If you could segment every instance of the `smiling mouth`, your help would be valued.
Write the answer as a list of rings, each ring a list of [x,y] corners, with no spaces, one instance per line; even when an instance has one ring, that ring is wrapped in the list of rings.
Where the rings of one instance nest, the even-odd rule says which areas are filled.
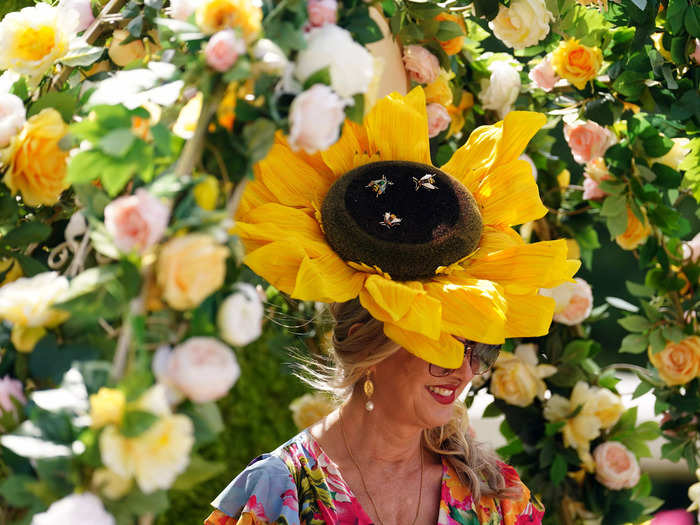
[[[426,386],[426,388],[435,400],[442,404],[451,404],[455,400],[456,394],[456,387],[450,386],[451,387],[443,386],[437,386],[429,385],[431,386]]]

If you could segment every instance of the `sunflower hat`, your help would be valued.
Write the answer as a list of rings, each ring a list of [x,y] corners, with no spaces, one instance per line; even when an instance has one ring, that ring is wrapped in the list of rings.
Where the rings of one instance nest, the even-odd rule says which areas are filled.
[[[546,335],[555,309],[553,299],[538,295],[539,288],[551,288],[571,279],[581,263],[568,259],[565,239],[526,244],[511,226],[542,218],[546,213],[528,162],[517,158],[546,119],[541,113],[513,111],[497,124],[477,128],[446,164],[438,168],[431,164],[425,94],[419,86],[404,96],[393,93],[377,102],[360,125],[346,120],[340,139],[327,150],[313,155],[293,151],[280,135],[266,158],[255,165],[255,180],[248,184],[236,214],[236,230],[246,249],[245,263],[274,286],[298,300],[340,302],[357,298],[373,317],[383,322],[385,335],[420,358],[440,366],[454,368],[462,365],[463,345],[454,336],[492,344],[502,343],[505,338]]]

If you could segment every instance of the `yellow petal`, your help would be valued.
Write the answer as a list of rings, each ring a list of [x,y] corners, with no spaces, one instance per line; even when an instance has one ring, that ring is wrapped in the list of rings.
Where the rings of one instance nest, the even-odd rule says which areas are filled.
[[[340,177],[342,175],[364,163],[357,164],[356,157],[367,152],[368,148],[364,128],[346,119],[340,139],[329,148],[321,153],[322,159],[336,177]]]
[[[535,293],[520,295],[513,294],[506,292],[505,296],[507,303],[507,317],[505,335],[508,338],[519,337],[534,337],[546,335],[549,330],[554,312],[555,301],[549,297],[545,297]]]
[[[45,328],[40,326],[34,327],[15,324],[12,328],[11,333],[11,341],[18,352],[25,353],[31,353],[38,342],[46,333]]]
[[[385,335],[408,351],[420,358],[428,362],[447,368],[457,368],[461,366],[464,356],[464,346],[451,335],[445,332],[441,333],[438,340],[432,339],[420,334],[406,330],[402,325],[384,322],[384,331]]]
[[[334,302],[344,302],[357,297],[362,287],[367,274],[353,270],[329,248],[326,254],[312,259],[308,257],[303,259],[298,272],[295,287],[292,296],[298,299],[311,301]]]
[[[481,236],[478,255],[479,257],[516,246],[520,246],[525,244],[523,240],[517,232],[510,227],[485,225]]]
[[[425,285],[425,290],[442,303],[442,322],[441,327],[443,331],[465,338],[491,344],[501,344],[504,340],[507,304],[501,287],[490,281],[456,277],[454,278],[441,278]]]
[[[270,202],[279,202],[261,180],[254,180],[248,182],[243,193],[243,196],[237,210],[236,209],[235,218],[236,220],[243,219],[243,221],[249,212],[257,207]]]
[[[548,211],[541,202],[537,185],[531,173],[530,165],[526,161],[517,159],[507,164],[495,166],[480,182],[477,190],[473,193],[475,198],[480,205],[484,224],[498,224],[509,226],[520,224],[543,217]]]
[[[309,241],[323,243],[325,240],[316,219],[305,211],[275,203],[267,203],[253,209],[247,214],[246,221],[236,221],[233,232],[240,237],[247,251],[251,251],[260,247],[265,244],[283,239],[288,240],[292,237],[299,238],[299,242]]]
[[[399,282],[390,280],[375,274],[367,276],[364,287],[359,295],[362,306],[366,308],[373,317],[383,322],[395,322],[407,329],[437,340],[440,334],[441,306],[440,302],[426,293],[421,283],[417,282]]]
[[[247,254],[243,262],[255,272],[281,291],[290,294],[294,291],[298,272],[302,262],[306,255],[304,251],[297,243],[285,241],[277,241],[261,247]]]
[[[513,285],[522,289],[529,287],[536,288],[551,288],[571,279],[580,265],[580,261],[571,261],[566,258],[568,248],[565,239],[560,239],[553,241],[545,241],[513,247],[490,255],[472,258],[464,265],[467,276],[495,281],[502,285]]]
[[[416,87],[404,97],[397,93],[393,93],[378,101],[366,117],[365,122],[369,143],[370,153],[377,153],[380,160],[393,160],[412,161],[427,164],[431,164],[429,148],[428,127],[424,92],[421,87]]]
[[[527,145],[537,132],[546,122],[546,116],[541,113],[525,111],[513,111],[507,114],[503,122],[503,128],[502,137],[498,144],[496,164],[505,164],[517,159],[524,151]]]

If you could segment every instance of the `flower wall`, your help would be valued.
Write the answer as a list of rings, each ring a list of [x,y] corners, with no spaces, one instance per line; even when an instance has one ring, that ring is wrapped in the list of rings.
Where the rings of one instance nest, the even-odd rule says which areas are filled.
[[[380,96],[420,85],[424,89],[433,162],[442,165],[478,125],[494,123],[516,108],[545,113],[548,124],[532,139],[525,156],[549,213],[545,218],[518,227],[525,241],[568,238],[570,258],[580,258],[589,277],[541,292],[557,302],[551,332],[542,338],[509,341],[491,374],[475,384],[467,403],[480,388],[495,396],[485,415],[505,414],[503,454],[548,507],[548,523],[636,523],[646,521],[663,502],[651,497],[650,477],[639,470],[639,459],[650,454],[648,441],[663,436],[663,456],[695,471],[699,462],[700,372],[699,284],[700,114],[700,7],[689,0],[592,2],[562,0],[415,2],[195,0],[64,0],[29,5],[7,4],[0,26],[0,330],[0,516],[7,523],[40,523],[82,519],[95,523],[164,523],[205,516],[209,499],[248,460],[294,433],[287,403],[304,392],[285,364],[292,344],[322,355],[329,323],[317,305],[291,300],[244,267],[233,216],[247,182],[280,133],[309,159],[338,140],[344,119],[358,122]],[[638,421],[636,410],[624,408],[616,387],[621,369],[634,372],[642,381],[635,395],[653,392],[662,424]],[[642,278],[627,280],[622,297],[601,297],[594,286],[599,260],[622,260],[623,251]],[[323,401],[308,397],[292,405],[299,425],[323,410]],[[596,327],[620,315],[619,324],[629,333],[620,341],[597,335]],[[697,483],[688,492],[697,513]]]

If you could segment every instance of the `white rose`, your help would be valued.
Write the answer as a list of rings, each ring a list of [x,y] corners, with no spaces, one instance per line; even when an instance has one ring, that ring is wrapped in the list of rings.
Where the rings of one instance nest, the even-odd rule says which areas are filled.
[[[59,10],[67,11],[72,9],[77,15],[77,22],[76,31],[81,32],[88,28],[95,19],[92,9],[91,2],[90,0],[60,0],[58,6]]]
[[[293,151],[301,149],[310,154],[327,149],[338,140],[340,133],[340,128],[345,118],[343,101],[327,85],[317,84],[298,95],[293,101],[290,108],[290,131],[288,142]]]
[[[264,72],[273,74],[282,75],[286,70],[289,65],[289,61],[281,48],[274,42],[268,39],[260,39],[254,45],[251,50],[252,54],[256,61],[256,65]]]
[[[184,21],[190,17],[195,11],[198,6],[201,2],[201,0],[170,0],[170,13],[173,18]]]
[[[202,403],[217,400],[226,395],[240,375],[240,368],[231,349],[213,337],[192,337],[174,348],[169,354],[165,371],[165,377],[167,381],[194,402]]]
[[[597,446],[593,453],[593,457],[596,464],[596,479],[603,485],[612,490],[620,490],[626,488],[632,488],[639,482],[640,476],[640,466],[634,454],[621,443],[614,441],[608,441]]]
[[[684,243],[682,247],[682,253],[683,259],[690,259],[696,264],[700,258],[700,233],[698,233],[689,241]]]
[[[48,509],[44,512],[34,515],[30,525],[45,525],[68,524],[83,525],[81,524],[100,525],[113,525],[116,523],[114,517],[106,511],[100,499],[92,493],[87,492],[85,493],[76,493],[72,494],[52,503]]]
[[[579,324],[585,320],[590,314],[592,310],[593,301],[592,290],[589,284],[584,280],[580,278],[575,278],[575,282],[566,282],[554,288],[548,289],[541,289],[539,294],[554,298],[556,304],[554,312],[554,321],[571,326]]]
[[[302,84],[313,74],[327,67],[330,67],[331,86],[336,93],[342,97],[352,97],[353,95],[366,92],[373,78],[374,72],[374,60],[367,49],[353,40],[351,35],[348,31],[333,24],[326,24],[319,28],[312,29],[306,36],[307,47],[299,52],[296,63],[295,75]]]
[[[479,96],[482,102],[484,109],[496,110],[500,118],[504,118],[511,109],[520,92],[521,86],[521,81],[519,72],[509,63],[505,61],[495,61],[488,68],[491,73],[489,81],[482,81],[482,90]]]
[[[691,149],[689,144],[690,140],[687,138],[676,138],[671,139],[674,143],[672,148],[666,154],[661,157],[650,159],[652,163],[657,162],[665,165],[675,170],[679,170],[679,167],[684,158],[687,156]]]
[[[498,15],[488,24],[496,36],[508,46],[518,50],[534,45],[546,37],[550,29],[549,24],[553,19],[553,15],[546,7],[544,0],[513,0],[509,7],[500,6]]]
[[[257,339],[262,334],[262,322],[264,314],[264,307],[254,287],[246,283],[239,283],[237,292],[227,297],[220,307],[217,318],[217,322],[221,338],[232,345],[242,347]]]
[[[19,133],[26,121],[26,112],[22,100],[18,97],[9,93],[0,93],[0,149],[4,148],[10,143],[11,139]]]
[[[134,251],[141,253],[153,246],[161,239],[165,232],[170,216],[170,207],[145,189],[139,187],[133,195],[122,196],[116,199],[105,207],[104,212],[106,230],[112,237],[117,248],[124,253]]]

